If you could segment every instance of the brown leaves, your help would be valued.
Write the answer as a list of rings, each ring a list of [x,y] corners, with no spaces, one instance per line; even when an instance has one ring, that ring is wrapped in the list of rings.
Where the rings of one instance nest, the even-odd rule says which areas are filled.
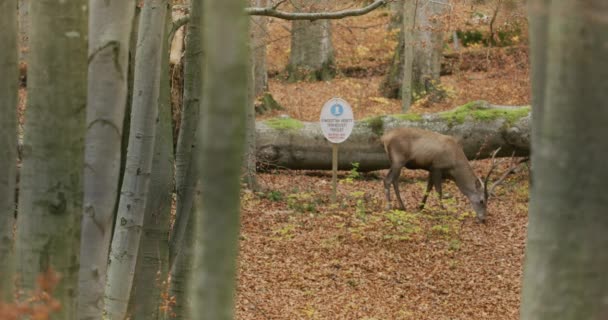
[[[521,273],[527,216],[527,199],[518,195],[520,190],[527,190],[527,174],[525,170],[509,176],[489,207],[490,215],[486,225],[476,224],[472,216],[463,214],[472,209],[451,181],[444,184],[446,210],[440,210],[435,193],[430,196],[427,210],[418,213],[415,208],[425,187],[425,173],[404,170],[401,190],[409,212],[393,217],[383,210],[384,204],[381,178],[386,173],[364,174],[360,179],[347,179],[349,172],[340,172],[338,203],[334,205],[329,202],[331,172],[283,171],[259,175],[266,192],[262,194],[245,196],[243,206],[237,306],[237,319],[517,319]],[[481,172],[486,172],[490,161],[479,161],[473,164]],[[307,196],[294,198],[302,202],[300,206],[289,206],[289,198],[294,194]],[[410,228],[409,238],[400,237],[399,227]],[[305,202],[315,203],[314,210],[306,210]],[[420,227],[415,232],[408,223]]]
[[[32,320],[45,320],[49,319],[50,315],[61,310],[61,303],[52,296],[53,291],[61,279],[60,275],[51,269],[49,269],[44,273],[40,274],[37,279],[38,288],[24,300],[12,304],[6,303],[0,301],[0,319],[11,320],[21,319],[25,316],[29,316]]]

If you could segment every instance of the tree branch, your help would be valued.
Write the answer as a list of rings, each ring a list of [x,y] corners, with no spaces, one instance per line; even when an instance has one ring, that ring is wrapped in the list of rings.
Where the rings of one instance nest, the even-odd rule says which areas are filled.
[[[339,19],[347,17],[364,15],[376,9],[393,1],[394,0],[376,0],[367,6],[356,9],[350,9],[331,12],[287,12],[278,10],[274,7],[267,7],[263,8],[257,7],[250,7],[245,9],[245,12],[249,15],[269,16],[286,20],[308,20],[333,19]]]
[[[329,19],[339,19],[347,17],[358,16],[364,15],[382,6],[394,1],[395,0],[375,0],[374,2],[364,7],[356,9],[349,9],[331,12],[288,12],[275,9],[284,1],[280,1],[272,7],[251,7],[245,8],[245,13],[248,15],[261,16],[268,16],[286,20],[312,20]],[[172,28],[169,34],[169,39],[171,40],[175,32],[181,27],[189,22],[189,15],[187,15],[173,22]]]

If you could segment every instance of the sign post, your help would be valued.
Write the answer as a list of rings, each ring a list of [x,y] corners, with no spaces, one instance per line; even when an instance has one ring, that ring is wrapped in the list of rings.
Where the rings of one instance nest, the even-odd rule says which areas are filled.
[[[347,139],[351,133],[354,126],[354,118],[352,110],[349,104],[344,100],[340,98],[332,98],[325,103],[321,111],[320,119],[320,123],[322,131],[327,140],[332,144],[332,189],[333,187],[331,198],[332,203],[335,203],[337,198],[337,180],[338,158],[338,144],[341,143]]]

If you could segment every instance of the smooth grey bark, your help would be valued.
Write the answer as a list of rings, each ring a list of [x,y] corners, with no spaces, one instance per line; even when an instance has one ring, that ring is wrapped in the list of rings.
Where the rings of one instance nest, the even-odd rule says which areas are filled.
[[[94,30],[89,36],[89,49],[87,109],[87,131],[85,143],[84,192],[84,204],[82,221],[81,258],[79,277],[79,290],[78,313],[79,319],[101,319],[103,312],[103,297],[106,280],[107,263],[118,192],[121,161],[121,146],[127,96],[127,74],[129,67],[129,44],[136,1],[112,0],[114,1],[95,0],[89,2],[90,8],[89,30]]]
[[[417,100],[438,90],[439,81],[441,66],[441,60],[443,45],[443,39],[444,25],[439,17],[447,11],[448,0],[435,0],[433,1],[420,1],[416,13],[416,24],[414,32],[414,46],[412,74],[412,94],[414,99]]]
[[[110,252],[105,298],[106,312],[111,319],[125,319],[131,290],[143,226],[145,204],[150,180],[157,119],[160,81],[161,58],[162,54],[161,49],[165,31],[164,24],[167,7],[167,2],[163,0],[152,0],[144,3],[140,20],[134,75],[134,90],[132,106],[129,139],[126,163],[114,232]]]
[[[167,10],[164,39],[162,46],[161,72],[158,119],[149,189],[146,199],[144,219],[134,283],[131,305],[131,313],[135,319],[161,319],[162,313],[161,309],[162,295],[167,287],[167,277],[169,270],[169,231],[172,199],[174,171],[173,138],[169,72],[169,54],[170,48],[167,36],[172,26],[171,13]]]
[[[403,97],[401,92],[405,83],[403,83],[404,69],[404,63],[405,43],[404,34],[401,27],[398,36],[397,44],[389,68],[380,85],[380,91],[383,96],[388,98],[397,99]],[[408,102],[408,109],[410,102]]]
[[[171,266],[171,281],[169,289],[169,294],[174,300],[174,304],[168,314],[168,319],[197,319],[189,317],[189,311],[191,308],[191,297],[189,293],[191,276],[193,264],[194,250],[194,232],[196,212],[200,209],[200,184],[193,188],[194,192],[190,199],[189,204],[184,205],[191,209],[189,216],[192,217],[184,227],[183,238],[180,245],[179,252],[176,256]],[[198,177],[195,164],[192,168],[191,174],[194,179]],[[196,163],[196,159],[192,159],[193,163]]]
[[[339,145],[339,170],[347,170],[352,168],[352,163],[357,162],[361,171],[370,171],[389,168],[388,159],[379,139],[382,134],[395,127],[416,127],[454,136],[460,139],[465,153],[469,159],[480,159],[489,157],[496,148],[502,147],[499,156],[510,156],[514,151],[516,156],[527,156],[530,152],[530,107],[510,107],[492,106],[482,102],[478,102],[463,106],[451,111],[421,116],[415,115],[403,115],[381,116],[357,121],[349,138]],[[292,119],[282,120],[273,119],[257,123],[257,157],[263,166],[275,166],[279,168],[321,170],[331,170],[331,146],[323,136],[318,122],[301,122]]]
[[[442,20],[436,18],[444,13],[448,5],[447,0],[429,1],[414,0],[401,2],[404,6],[402,11],[403,19],[397,47],[389,70],[381,86],[381,91],[384,96],[391,98],[401,97],[403,113],[408,110],[413,100],[419,99],[438,90],[443,43],[443,27]]]
[[[190,21],[187,26],[186,37],[186,45],[184,57],[184,79],[183,104],[181,115],[180,127],[176,149],[175,173],[176,193],[176,218],[170,240],[170,260],[171,266],[184,246],[186,227],[189,223],[191,212],[195,184],[199,176],[195,175],[196,164],[193,158],[196,148],[196,133],[199,122],[200,106],[202,95],[202,80],[203,56],[201,20],[202,16],[202,1],[193,1],[191,5]]]
[[[17,165],[17,117],[16,112],[18,100],[18,86],[19,82],[18,63],[18,49],[17,0],[8,0],[0,2],[0,42],[4,47],[0,52],[0,74],[4,75],[0,85],[0,142],[0,168],[4,168],[0,176],[0,258],[0,294],[0,301],[12,301],[13,293],[13,277],[14,247],[13,231],[15,220],[15,196]]]
[[[416,13],[419,0],[414,1],[404,1],[403,20],[403,25],[402,29],[403,37],[403,57],[398,61],[403,61],[403,66],[401,69],[403,73],[401,80],[401,88],[402,110],[405,114],[410,107],[412,102],[413,88],[412,78],[413,74],[414,48],[415,42],[414,33],[414,29],[416,25]]]
[[[245,109],[247,105],[248,61],[248,19],[243,13],[244,1],[238,0],[204,1],[203,19],[204,25],[203,47],[207,49],[203,73],[203,99],[198,136],[201,148],[199,165],[202,195],[201,209],[197,211],[195,231],[195,258],[191,281],[191,317],[197,319],[225,320],[234,318],[234,302],[238,245],[240,201],[240,180],[245,134]],[[226,47],[232,49],[227,52]]]
[[[61,274],[61,280],[53,292],[53,297],[60,301],[62,308],[50,317],[54,319],[76,319],[76,294],[78,286],[78,273],[82,202],[82,173],[84,161],[85,116],[87,77],[87,3],[83,0],[66,2],[36,1],[30,2],[29,13],[31,20],[29,40],[30,46],[28,69],[28,103],[26,109],[20,187],[17,228],[17,263],[20,279],[20,289],[27,291],[35,289],[37,285],[37,277],[42,273],[53,271]]]
[[[27,59],[28,46],[29,28],[29,4],[30,0],[19,0],[18,2],[19,12],[18,16],[19,34],[19,60],[25,62]]]
[[[250,75],[247,87],[248,101],[246,112],[246,142],[245,153],[243,159],[243,173],[246,186],[251,190],[257,191],[259,187],[256,176],[256,157],[255,122],[256,115],[255,108],[255,101],[258,95],[258,90],[261,95],[266,88],[261,87],[267,85],[267,80],[265,66],[266,47],[263,42],[265,38],[263,32],[266,28],[256,24],[261,23],[265,24],[265,17],[253,17],[249,32],[250,36],[249,42],[250,48]],[[256,5],[260,6],[265,4],[268,0],[257,0]],[[263,70],[258,69],[263,68]]]
[[[289,81],[308,80],[328,80],[334,77],[335,71],[334,51],[331,36],[331,25],[330,20],[315,20],[311,21],[299,20],[292,21],[291,36],[291,44],[290,55],[287,70]],[[330,3],[326,0],[321,0],[305,1],[301,0],[294,3],[299,10],[316,11],[326,7]]]
[[[254,75],[253,82],[253,90],[254,98],[260,97],[263,93],[268,91],[268,78],[266,58],[266,51],[267,47],[266,43],[268,35],[268,18],[264,16],[252,16],[250,25],[251,31],[251,46],[252,44],[251,53],[253,58],[252,65]],[[268,4],[268,0],[255,0],[255,5],[259,7],[266,7]]]
[[[403,18],[404,0],[396,0],[391,2],[390,2],[389,6],[391,13],[391,18],[387,27],[389,31],[396,29],[401,29],[402,24],[403,22]]]
[[[532,156],[533,178],[522,292],[521,320],[607,319],[608,315],[608,251],[608,216],[605,211],[608,206],[608,169],[606,162],[608,151],[606,145],[608,110],[608,46],[607,21],[608,3],[602,0],[580,1],[570,0],[564,1],[530,0],[533,82],[533,108],[540,108],[534,114],[534,125],[540,125],[533,130],[532,143],[534,150]]]

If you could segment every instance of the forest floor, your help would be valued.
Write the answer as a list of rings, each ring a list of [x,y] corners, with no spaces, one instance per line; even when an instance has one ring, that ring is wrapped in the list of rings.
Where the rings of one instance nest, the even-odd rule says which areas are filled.
[[[457,189],[453,182],[444,183],[446,209],[440,209],[434,192],[423,212],[415,209],[424,192],[426,172],[404,170],[401,177],[401,193],[407,205],[407,211],[386,211],[381,178],[386,174],[385,170],[369,173],[353,171],[339,172],[338,200],[331,204],[331,171],[296,171],[280,170],[261,173],[258,178],[263,190],[257,194],[243,190],[237,302],[237,319],[433,319],[518,319],[521,281],[528,208],[528,171],[524,167],[498,188],[488,207],[489,217],[485,224],[476,223],[467,199]],[[270,91],[285,110],[263,115],[261,119],[286,114],[299,120],[318,121],[321,105],[330,98],[340,96],[350,103],[357,118],[400,112],[400,100],[382,98],[378,88],[389,64],[396,41],[394,33],[387,32],[388,13],[379,11],[366,16],[333,22],[333,37],[339,74],[333,81],[286,83],[282,75],[289,53],[289,22],[270,20],[268,63],[271,74]],[[494,104],[513,105],[529,105],[529,71],[527,51],[509,55],[497,48],[486,58],[469,62],[475,67],[442,77],[441,82],[450,94],[442,103],[417,102],[409,112],[426,113],[446,110],[473,100],[484,99]],[[483,175],[491,165],[488,160],[471,162],[478,175]],[[505,162],[499,166],[499,172],[507,167]],[[466,7],[459,14],[468,15]]]

